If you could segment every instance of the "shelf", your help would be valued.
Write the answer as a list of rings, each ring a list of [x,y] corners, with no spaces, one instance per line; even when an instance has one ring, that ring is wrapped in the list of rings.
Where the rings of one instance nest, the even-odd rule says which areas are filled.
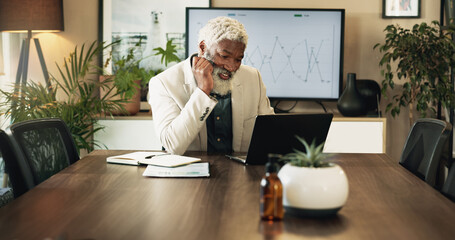
[[[99,117],[100,120],[152,120],[153,118],[151,112],[139,112],[135,115],[131,116],[112,116],[114,117],[107,116]]]

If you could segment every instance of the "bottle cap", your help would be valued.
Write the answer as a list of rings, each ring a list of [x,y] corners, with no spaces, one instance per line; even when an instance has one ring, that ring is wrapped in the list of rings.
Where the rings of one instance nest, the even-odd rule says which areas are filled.
[[[270,173],[274,173],[278,172],[279,168],[279,166],[277,162],[277,160],[281,158],[282,155],[278,154],[269,153],[268,156],[268,161],[265,166],[266,170],[266,172]]]

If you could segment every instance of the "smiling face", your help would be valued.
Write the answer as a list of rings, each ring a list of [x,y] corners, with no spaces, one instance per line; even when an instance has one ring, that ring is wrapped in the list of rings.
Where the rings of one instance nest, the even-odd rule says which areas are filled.
[[[214,70],[212,74],[214,81],[214,85],[213,92],[217,93],[221,95],[226,95],[231,91],[232,87],[232,79],[235,73],[239,68],[244,55],[245,48],[245,44],[241,43],[241,42],[224,39],[214,44],[209,48],[207,49],[204,43],[201,41],[200,49],[203,57],[213,62],[214,64]]]

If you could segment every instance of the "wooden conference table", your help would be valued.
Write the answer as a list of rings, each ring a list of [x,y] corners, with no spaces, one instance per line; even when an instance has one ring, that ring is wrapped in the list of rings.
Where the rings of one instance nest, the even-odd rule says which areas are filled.
[[[196,153],[189,154],[210,162],[211,177],[186,179],[180,178],[147,178],[142,176],[145,167],[109,164],[105,162],[106,156],[121,154],[129,151],[97,150],[57,174],[4,207],[0,209],[0,239],[43,239],[47,237],[54,239],[300,239],[304,238],[323,239],[453,239],[455,235],[455,204],[385,155],[371,154],[336,154],[333,159],[346,171],[350,188],[347,203],[336,216],[324,219],[298,218],[287,214],[282,222],[266,222],[259,219],[259,182],[264,173],[264,166],[245,166],[221,156]]]

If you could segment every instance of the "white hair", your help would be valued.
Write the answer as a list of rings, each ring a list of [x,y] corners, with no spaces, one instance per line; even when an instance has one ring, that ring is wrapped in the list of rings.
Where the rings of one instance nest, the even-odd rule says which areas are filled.
[[[226,17],[220,16],[222,17],[217,17],[208,21],[208,22],[199,32],[199,36],[198,43],[204,41],[205,45],[209,48],[214,44],[226,39],[229,40],[241,42],[247,46],[248,36],[244,27],[240,22],[232,18]]]

